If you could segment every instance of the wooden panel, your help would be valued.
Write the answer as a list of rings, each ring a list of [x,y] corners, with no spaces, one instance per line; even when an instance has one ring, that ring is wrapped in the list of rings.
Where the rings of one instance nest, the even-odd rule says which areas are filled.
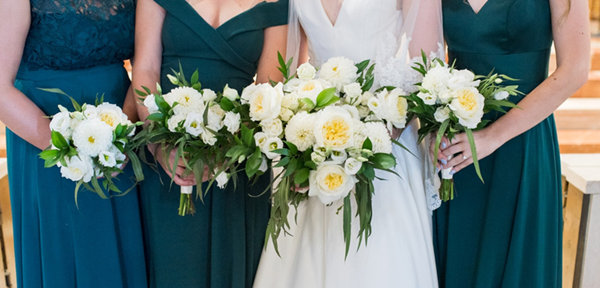
[[[6,159],[0,158],[0,214],[4,248],[5,258],[7,263],[8,269],[6,270],[8,274],[9,283],[5,283],[5,277],[0,277],[2,282],[6,284],[10,284],[14,285],[6,287],[16,287],[16,278],[14,246],[13,236],[11,207],[10,204],[10,198],[6,164]]]
[[[575,280],[577,261],[577,257],[580,231],[582,210],[584,199],[584,194],[573,185],[568,185],[568,198],[566,207],[564,211],[563,259],[563,288],[580,288],[573,286]]]
[[[558,137],[560,148],[561,154],[570,153],[600,153],[600,130],[558,130]]]

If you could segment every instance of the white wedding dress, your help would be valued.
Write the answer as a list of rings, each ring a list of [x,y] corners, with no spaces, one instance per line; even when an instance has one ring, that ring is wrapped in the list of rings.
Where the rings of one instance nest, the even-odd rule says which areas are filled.
[[[393,151],[398,163],[394,169],[400,176],[378,171],[377,176],[386,180],[376,180],[372,208],[372,232],[366,245],[358,246],[358,218],[352,219],[353,236],[349,254],[346,260],[341,215],[336,214],[341,202],[326,206],[315,196],[300,204],[296,221],[293,208],[289,215],[292,236],[282,234],[278,241],[281,258],[276,254],[271,241],[264,250],[254,284],[255,288],[355,288],[371,287],[384,288],[391,287],[426,288],[438,286],[432,241],[431,210],[439,201],[425,175],[434,173],[425,169],[423,147],[417,144],[417,126],[413,121],[402,133],[400,142],[417,156],[395,146]],[[335,25],[330,22],[320,0],[297,0],[291,4],[307,37],[311,64],[318,66],[331,57],[343,56],[357,62],[367,59],[377,59],[379,79],[389,79],[380,84],[401,86],[415,76],[411,69],[406,69],[409,34],[405,32],[403,18],[416,16],[403,13],[397,0],[348,0],[344,1]],[[433,49],[437,49],[440,35],[435,35]],[[392,57],[398,49],[397,57]]]

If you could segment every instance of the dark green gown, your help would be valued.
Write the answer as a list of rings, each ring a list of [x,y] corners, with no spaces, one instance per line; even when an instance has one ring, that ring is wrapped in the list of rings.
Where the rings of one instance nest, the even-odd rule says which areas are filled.
[[[269,192],[257,197],[248,196],[261,194],[270,185],[270,173],[266,174],[252,186],[243,172],[239,174],[237,190],[231,182],[223,191],[215,187],[204,199],[204,204],[199,200],[195,200],[196,212],[194,216],[178,216],[180,187],[175,184],[169,189],[170,179],[160,167],[160,177],[165,184],[161,184],[159,176],[146,166],[146,180],[141,185],[142,211],[150,287],[191,287],[236,288],[251,287],[261,254],[270,211]],[[263,48],[264,29],[272,26],[285,25],[287,21],[288,1],[264,2],[233,18],[216,29],[212,27],[184,0],[156,0],[166,11],[162,34],[163,50],[161,82],[164,92],[174,88],[165,75],[179,69],[180,62],[188,79],[197,68],[203,88],[221,91],[226,84],[240,92],[243,88],[252,83]]]
[[[485,185],[478,179],[472,165],[455,175],[456,198],[444,204],[434,214],[435,243],[440,287],[455,288],[482,287],[507,287],[548,288],[561,286],[562,244],[562,216],[559,154],[554,117],[550,116],[528,131],[509,141],[492,154],[479,162]],[[477,74],[487,75],[492,70],[518,79],[519,90],[527,95],[547,77],[548,66],[552,36],[549,0],[489,0],[477,15],[463,0],[443,0],[444,31],[448,46],[450,63],[455,60],[457,68],[470,68]],[[503,115],[492,112],[487,118],[494,120]],[[517,104],[524,96],[510,98]]]

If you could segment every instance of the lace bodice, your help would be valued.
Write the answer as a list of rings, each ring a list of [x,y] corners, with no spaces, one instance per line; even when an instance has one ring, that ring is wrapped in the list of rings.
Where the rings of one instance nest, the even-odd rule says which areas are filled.
[[[31,24],[23,55],[22,63],[30,70],[48,69],[53,70],[74,70],[87,68],[100,65],[106,65],[120,62],[131,57],[133,53],[135,12],[135,0],[30,0],[31,6]]]

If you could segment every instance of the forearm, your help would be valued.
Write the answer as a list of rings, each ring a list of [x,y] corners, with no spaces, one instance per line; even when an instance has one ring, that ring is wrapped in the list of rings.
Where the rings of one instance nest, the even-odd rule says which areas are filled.
[[[0,120],[13,132],[28,142],[40,149],[45,149],[50,145],[51,135],[49,125],[51,120],[46,118],[44,112],[38,107],[22,93],[12,85],[6,87],[2,87],[0,91],[3,91],[3,96],[1,100],[3,104],[0,107]]]
[[[134,73],[132,85],[132,92],[134,88],[135,89],[143,91],[142,87],[146,87],[150,89],[152,93],[156,93],[156,84],[160,82],[160,70],[153,71],[152,69],[148,69],[142,70],[142,67],[137,71],[134,65]],[[136,105],[138,115],[140,120],[145,120],[149,115],[147,108],[143,105]],[[136,99],[139,97],[136,93]]]
[[[521,101],[517,104],[521,109],[515,108],[511,109],[508,113],[490,125],[488,131],[490,135],[497,135],[496,139],[502,143],[502,144],[527,131],[535,126],[552,114],[561,104],[581,87],[586,81],[588,76],[587,65],[581,65],[577,67],[558,69]]]

